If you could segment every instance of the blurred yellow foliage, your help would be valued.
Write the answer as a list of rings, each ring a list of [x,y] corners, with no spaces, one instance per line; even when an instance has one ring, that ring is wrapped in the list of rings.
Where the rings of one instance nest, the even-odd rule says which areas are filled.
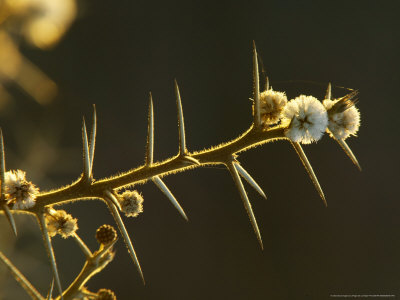
[[[49,78],[37,67],[21,54],[19,49],[19,45],[13,37],[21,37],[35,47],[42,49],[48,49],[58,43],[72,23],[76,16],[77,9],[75,0],[0,0],[0,90],[4,91],[4,84],[8,81],[13,81],[24,90],[38,102],[43,105],[49,103],[55,96],[57,89],[56,84]]]

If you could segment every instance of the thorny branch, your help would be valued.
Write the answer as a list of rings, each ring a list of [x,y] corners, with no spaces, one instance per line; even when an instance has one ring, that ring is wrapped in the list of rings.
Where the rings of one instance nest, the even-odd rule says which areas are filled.
[[[355,165],[361,170],[358,162],[345,140],[349,135],[355,135],[359,126],[359,112],[355,107],[357,91],[353,92],[341,98],[332,100],[331,83],[327,89],[325,99],[322,103],[314,97],[302,95],[288,102],[285,93],[272,91],[267,76],[264,91],[260,91],[258,63],[258,55],[254,43],[253,54],[253,122],[249,129],[233,140],[208,149],[192,152],[187,149],[181,96],[178,85],[175,79],[175,89],[178,121],[179,143],[179,151],[177,155],[159,162],[153,162],[154,142],[154,119],[153,100],[150,92],[148,119],[148,133],[144,165],[115,176],[96,180],[93,176],[93,166],[97,124],[96,108],[93,109],[92,127],[89,141],[84,118],[82,126],[83,156],[83,172],[78,180],[68,186],[35,195],[35,199],[28,197],[29,202],[18,203],[18,196],[12,196],[14,191],[7,183],[4,154],[3,136],[0,130],[0,148],[1,212],[6,215],[15,234],[16,228],[12,213],[25,213],[35,215],[39,223],[59,294],[59,299],[72,299],[76,297],[87,297],[87,299],[99,299],[101,293],[110,293],[106,290],[96,293],[90,292],[83,286],[93,275],[103,269],[106,264],[112,260],[113,256],[110,249],[116,241],[116,237],[93,254],[76,233],[76,220],[64,211],[54,211],[53,206],[81,200],[101,200],[106,203],[115,221],[131,257],[144,283],[144,277],[131,240],[120,215],[120,210],[128,216],[136,216],[141,210],[142,197],[136,191],[119,194],[119,189],[133,186],[151,180],[167,197],[183,217],[187,220],[185,212],[161,178],[168,175],[210,165],[223,165],[228,169],[238,190],[260,245],[263,248],[261,235],[249,200],[241,179],[242,176],[260,195],[266,198],[265,194],[260,187],[237,160],[238,154],[257,146],[277,140],[288,140],[292,144],[325,205],[326,201],[323,191],[300,143],[306,144],[319,140],[325,131],[336,140]],[[87,261],[82,270],[73,283],[63,293],[50,238],[58,232],[64,237],[73,236],[78,243],[86,257]],[[11,267],[8,260],[2,255],[2,259],[9,267],[16,278],[34,299],[42,299],[25,278]],[[7,175],[15,181],[24,176],[24,172]],[[51,299],[53,283],[47,298]],[[46,220],[52,213],[51,225]],[[137,210],[132,212],[132,206]]]

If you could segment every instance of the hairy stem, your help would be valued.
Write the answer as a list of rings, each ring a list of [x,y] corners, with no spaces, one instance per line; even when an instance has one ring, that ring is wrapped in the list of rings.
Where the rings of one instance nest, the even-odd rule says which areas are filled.
[[[58,204],[84,198],[104,198],[104,190],[109,190],[146,181],[155,176],[164,176],[170,174],[184,171],[188,169],[213,164],[220,164],[224,165],[228,158],[233,154],[245,151],[253,147],[279,139],[286,139],[283,127],[274,128],[267,131],[257,130],[252,126],[240,136],[234,140],[209,149],[187,154],[188,156],[197,160],[201,164],[188,164],[188,161],[178,155],[149,166],[144,165],[117,176],[100,180],[90,183],[79,180],[69,186],[52,191],[43,193],[37,196],[36,201],[36,205],[32,208],[25,211],[35,212],[48,205]]]

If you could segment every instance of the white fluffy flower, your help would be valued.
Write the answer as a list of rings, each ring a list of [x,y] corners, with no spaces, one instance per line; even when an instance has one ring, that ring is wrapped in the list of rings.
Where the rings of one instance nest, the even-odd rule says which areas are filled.
[[[139,213],[143,212],[143,204],[142,204],[144,200],[141,194],[136,191],[137,190],[131,191],[127,190],[119,196],[119,201],[121,206],[121,210],[124,212],[127,217],[134,217],[138,216]]]
[[[323,105],[324,105],[328,112],[328,127],[331,137],[336,137],[334,138],[344,140],[351,135],[356,135],[360,125],[360,114],[358,110],[354,105],[354,102],[348,98],[344,97],[336,100],[331,100],[327,99],[323,101]]]
[[[289,125],[285,133],[290,140],[294,142],[300,142],[306,144],[317,141],[321,138],[327,127],[328,123],[327,111],[326,110],[322,103],[312,96],[301,95],[296,98],[288,102],[284,110],[283,115]]]
[[[63,238],[66,238],[73,234],[78,228],[77,223],[77,219],[72,217],[71,215],[66,213],[66,211],[62,210],[58,210],[50,209],[46,215],[46,223],[48,232],[51,237],[55,236],[58,232]]]
[[[13,209],[29,209],[35,205],[35,200],[37,193],[38,195],[39,189],[31,182],[27,181],[25,177],[26,175],[24,171],[20,170],[12,170],[5,173],[5,192],[7,201],[13,203]]]
[[[261,120],[263,124],[268,125],[277,123],[281,117],[282,112],[284,108],[287,103],[287,98],[284,92],[272,91],[274,90],[270,89],[260,93],[260,108]]]

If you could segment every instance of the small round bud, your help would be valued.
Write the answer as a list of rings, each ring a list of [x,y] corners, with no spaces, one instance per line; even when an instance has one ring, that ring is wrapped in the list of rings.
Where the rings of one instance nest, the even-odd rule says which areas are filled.
[[[113,226],[105,224],[104,224],[97,229],[96,233],[96,237],[97,241],[101,244],[105,244],[106,245],[114,241],[117,237],[117,233]]]
[[[134,217],[138,216],[139,213],[143,212],[143,204],[142,204],[144,200],[141,194],[139,193],[135,190],[133,191],[127,190],[119,196],[120,206],[121,204],[121,209],[125,214],[128,217]]]
[[[97,293],[96,300],[115,300],[117,299],[115,295],[111,290],[107,289],[100,289]]]

